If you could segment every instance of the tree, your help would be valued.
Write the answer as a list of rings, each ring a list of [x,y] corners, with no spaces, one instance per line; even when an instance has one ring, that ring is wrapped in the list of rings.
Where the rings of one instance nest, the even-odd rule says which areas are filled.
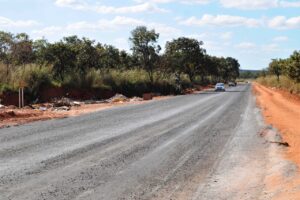
[[[11,48],[12,48],[13,40],[13,35],[11,33],[0,31],[0,61],[4,64],[6,65],[6,76],[10,75],[9,74],[9,68],[12,63]]]
[[[90,40],[86,38],[83,38],[78,44],[76,47],[76,65],[79,72],[83,75],[85,75],[88,68],[96,67],[98,64],[99,59],[99,55],[95,47],[94,48],[94,43],[95,41]]]
[[[76,67],[76,54],[72,48],[64,43],[65,42],[60,41],[53,44],[49,45],[48,49],[48,53],[47,62],[51,63],[53,66],[53,73],[56,78],[62,81],[63,81],[65,76],[67,72],[69,72]]]
[[[38,39],[40,40],[35,40],[33,43],[33,52],[36,65],[37,63],[40,67],[42,66],[46,64],[47,64],[47,59],[49,51],[47,51],[48,48],[50,44],[44,39]]]
[[[229,81],[230,79],[234,80],[238,78],[239,76],[239,71],[240,65],[238,61],[238,60],[235,59],[231,57],[227,57],[226,60],[227,64],[226,62],[226,76],[224,77],[226,81]]]
[[[206,67],[205,67],[207,75],[210,75],[212,79],[213,80],[214,80],[213,82],[217,79],[219,78],[219,67],[220,63],[219,65],[220,59],[218,57],[214,56],[206,55],[205,58],[205,63]]]
[[[174,40],[170,42],[167,42],[166,47],[166,53],[165,53],[170,61],[172,66],[176,72],[181,73],[186,73],[189,77],[190,81],[193,82],[196,75],[197,74],[204,74],[204,56],[206,52],[201,46],[203,43],[202,41],[198,41],[195,39],[193,39],[182,37],[179,38]]]
[[[228,63],[226,59],[227,58],[221,57],[217,59],[217,63],[218,77],[219,81],[218,79],[219,83],[221,81],[227,81],[228,77]]]
[[[92,68],[98,68],[99,62],[99,54],[95,45],[94,46],[95,41],[90,40],[86,38],[81,39],[76,36],[70,36],[64,38],[59,42],[52,44],[47,47],[47,51],[45,53],[47,62],[53,64],[53,69],[54,75],[58,77],[60,80],[64,80],[65,75],[69,72],[78,73],[83,77],[86,75],[87,69]]]
[[[280,77],[281,73],[282,75],[283,70],[283,66],[281,65],[282,61],[277,59],[273,59],[271,63],[269,65],[268,71],[272,74],[276,75],[277,79],[278,83],[280,79]]]
[[[130,69],[130,68],[135,66],[134,60],[131,55],[129,55],[126,51],[122,50],[121,52],[120,50],[119,57],[119,63],[120,61],[119,66],[120,64],[119,68],[122,69]]]
[[[267,75],[267,73],[265,69],[264,69],[260,72],[259,76],[261,76],[265,78]]]
[[[30,63],[32,62],[34,58],[33,49],[33,44],[32,40],[30,40],[28,35],[25,33],[20,33],[15,36],[12,47],[12,53],[13,61],[15,65],[23,65],[21,66],[25,67],[25,65]]]
[[[144,26],[140,26],[136,28],[131,32],[132,36],[128,39],[131,41],[132,46],[131,50],[133,51],[133,56],[137,57],[139,62],[143,69],[147,71],[151,84],[153,84],[154,80],[153,76],[155,65],[159,58],[158,54],[161,49],[160,45],[156,45],[157,41],[159,37],[159,34],[154,31],[156,30],[149,30]]]
[[[110,68],[118,68],[118,67],[120,63],[120,59],[119,54],[120,54],[119,49],[118,49],[111,45],[104,45],[104,51],[102,55],[102,61],[103,67],[107,69]]]
[[[295,51],[290,57],[290,59],[288,59],[288,64],[287,73],[290,78],[294,80],[298,83],[300,82],[300,51]]]

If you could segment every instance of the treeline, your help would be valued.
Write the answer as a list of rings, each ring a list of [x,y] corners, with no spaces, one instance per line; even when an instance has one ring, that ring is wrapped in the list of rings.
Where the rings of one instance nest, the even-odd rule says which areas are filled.
[[[206,84],[221,81],[225,82],[236,79],[239,75],[239,69],[240,65],[236,59],[230,57],[226,58],[210,56],[203,47],[203,42],[192,38],[181,37],[167,42],[164,52],[158,44],[159,34],[152,30],[148,30],[145,26],[141,26],[134,29],[131,33],[129,40],[131,47],[131,53],[118,49],[111,45],[102,44],[87,38],[79,38],[76,36],[65,37],[58,42],[50,43],[46,39],[33,40],[25,33],[16,34],[0,31],[0,90],[15,90],[18,86],[19,82],[25,82],[28,90],[36,96],[38,96],[38,91],[42,88],[53,86],[61,87],[86,88],[105,87],[117,92],[127,92],[139,94],[146,92],[180,93],[184,88],[193,86],[193,84]]]
[[[240,70],[240,74],[239,78],[242,79],[255,79],[259,77],[262,71],[260,70]]]
[[[300,51],[294,51],[292,55],[289,58],[285,59],[273,59],[268,68],[267,67],[267,72],[270,74],[276,75],[278,81],[280,80],[280,76],[284,75],[288,77],[294,81],[298,83],[300,83]]]
[[[258,81],[263,84],[269,86],[273,87],[277,87],[289,90],[291,94],[292,93],[300,93],[300,51],[294,51],[292,55],[289,58],[285,59],[273,59],[270,63],[267,69],[262,70],[260,74],[260,78],[258,78]]]

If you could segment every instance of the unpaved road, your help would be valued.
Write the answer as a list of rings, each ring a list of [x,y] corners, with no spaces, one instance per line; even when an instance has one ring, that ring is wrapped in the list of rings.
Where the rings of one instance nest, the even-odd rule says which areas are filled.
[[[223,93],[207,92],[161,100],[139,105],[132,105],[114,108],[78,117],[38,122],[20,126],[0,129],[0,199],[26,199],[31,200],[42,199],[151,199],[267,199],[271,196],[263,192],[264,180],[268,161],[267,157],[269,145],[257,134],[263,126],[258,109],[256,108],[250,85],[240,85]]]

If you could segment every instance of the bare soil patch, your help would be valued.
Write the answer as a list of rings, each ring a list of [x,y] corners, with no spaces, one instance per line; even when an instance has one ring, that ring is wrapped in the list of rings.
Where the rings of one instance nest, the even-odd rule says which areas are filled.
[[[299,174],[300,161],[300,99],[298,96],[290,94],[289,92],[273,88],[268,88],[257,83],[255,83],[253,87],[255,93],[257,97],[257,103],[261,108],[263,112],[264,118],[266,123],[271,125],[277,129],[278,129],[281,134],[282,140],[286,147],[284,150],[284,158],[293,162],[297,165],[296,174],[295,174],[287,179],[281,175],[274,179],[273,183],[269,180],[269,184],[277,188],[280,184],[281,190],[282,191],[277,193],[274,199],[294,199],[292,200],[300,199],[300,172]]]
[[[0,128],[24,124],[36,121],[40,121],[54,119],[70,117],[77,116],[102,110],[114,107],[133,104],[140,104],[145,103],[150,101],[146,101],[140,100],[137,101],[133,98],[126,101],[116,101],[109,103],[101,103],[85,104],[83,103],[79,106],[74,106],[70,107],[70,110],[62,110],[60,111],[48,109],[47,110],[33,109],[27,108],[19,109],[14,106],[9,106],[5,108],[0,108]],[[172,96],[159,96],[152,99],[154,100],[170,98]],[[37,106],[43,108],[49,107],[47,103]]]
[[[150,101],[146,100],[142,100],[141,98],[135,97],[126,99],[120,98],[112,99],[110,102],[86,104],[82,102],[80,106],[71,106],[69,111],[63,109],[59,111],[54,111],[49,108],[49,103],[41,104],[37,107],[48,108],[44,110],[36,109],[31,109],[27,107],[24,109],[19,109],[15,106],[9,106],[5,108],[0,108],[0,128],[24,124],[36,121],[39,121],[53,119],[70,117],[77,116],[102,110],[114,107],[119,106],[134,104],[140,104],[145,103]],[[210,85],[205,87],[200,86],[195,89],[189,91],[184,94],[190,94],[199,93],[200,91],[212,89],[210,88],[214,87]],[[167,99],[173,96],[159,96],[155,95],[152,100],[158,100]]]

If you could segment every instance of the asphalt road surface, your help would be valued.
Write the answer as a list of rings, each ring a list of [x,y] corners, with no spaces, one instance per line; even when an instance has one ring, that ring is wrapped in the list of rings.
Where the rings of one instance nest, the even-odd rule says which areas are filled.
[[[0,129],[0,199],[26,199],[30,200],[41,199],[98,199],[105,199],[109,200],[120,199],[260,199],[262,194],[262,181],[265,175],[263,168],[266,164],[264,150],[265,146],[257,134],[262,127],[259,111],[256,107],[254,98],[251,92],[251,85],[247,84],[228,89],[227,92],[206,92],[150,102],[145,104],[124,106],[110,109],[78,117],[34,123],[10,128]]]

